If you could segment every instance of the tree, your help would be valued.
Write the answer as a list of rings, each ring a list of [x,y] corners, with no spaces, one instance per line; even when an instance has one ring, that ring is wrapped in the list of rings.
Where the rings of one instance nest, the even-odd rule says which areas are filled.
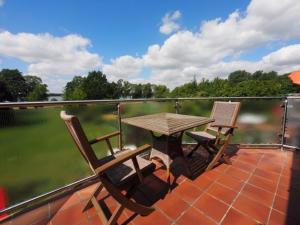
[[[168,97],[170,91],[169,90],[165,85],[154,85],[154,97],[157,98],[164,98]]]
[[[109,92],[109,84],[105,75],[100,71],[93,71],[91,72],[90,72],[84,81],[83,86],[84,91],[85,91],[87,99],[104,99],[110,96]]]
[[[7,89],[11,96],[11,101],[17,101],[24,100],[28,93],[26,83],[24,78],[19,70],[15,69],[16,70],[6,69],[2,69],[0,72],[0,80],[5,83]]]
[[[4,82],[0,80],[0,102],[7,101],[12,101],[12,99],[13,99],[11,94],[8,89],[5,82]]]
[[[229,83],[232,84],[236,84],[246,80],[249,80],[251,78],[251,74],[250,73],[243,70],[239,70],[234,72],[233,72],[229,74],[228,79]]]
[[[142,98],[143,94],[143,91],[142,84],[131,84],[131,97],[134,98]]]
[[[154,95],[153,94],[152,88],[150,83],[148,83],[143,85],[142,86],[142,97],[145,98],[150,98]]]
[[[27,100],[32,101],[38,101],[47,100],[48,96],[47,91],[48,93],[47,85],[45,84],[43,84],[42,79],[36,76],[28,75],[24,77],[26,83],[27,91]]]
[[[47,86],[48,85],[42,84],[37,84],[32,91],[28,94],[27,99],[30,101],[40,101],[47,100],[48,96],[47,91],[48,93]]]
[[[64,100],[83,100],[87,98],[87,95],[84,89],[84,85],[83,87],[86,78],[84,78],[80,76],[77,76],[73,77],[72,81],[71,81],[67,83],[64,89]]]

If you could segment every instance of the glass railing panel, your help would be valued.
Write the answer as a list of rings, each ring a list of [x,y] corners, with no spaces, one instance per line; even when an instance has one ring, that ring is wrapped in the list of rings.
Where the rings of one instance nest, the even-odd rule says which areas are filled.
[[[74,144],[63,121],[60,118],[59,114],[61,110],[65,110],[69,113],[77,115],[89,139],[117,130],[116,105],[77,105],[77,106],[18,109],[0,109],[0,183],[1,187],[5,189],[8,195],[10,205],[30,198],[78,180],[91,174],[90,170]],[[103,142],[94,146],[99,158],[107,154],[107,149]],[[114,138],[112,144],[117,147],[117,138]]]
[[[300,148],[300,101],[300,97],[289,97],[288,99],[287,97],[287,102],[286,121],[286,126],[284,138],[284,144],[287,145],[298,148]]]
[[[233,138],[233,143],[248,144],[281,144],[282,125],[283,115],[284,108],[282,107],[283,99],[247,99],[242,101],[241,109],[239,115],[237,124],[239,128],[237,130]]]
[[[238,119],[237,124],[239,128],[236,130],[231,143],[248,144],[280,144],[280,139],[281,129],[283,112],[282,103],[282,99],[242,99],[234,100],[231,101],[241,101],[241,107]],[[204,116],[209,117],[212,109],[214,100],[180,100],[181,109],[180,107],[180,113],[200,116]],[[185,136],[183,140],[186,142],[191,142],[193,140]],[[202,130],[205,129],[205,125],[196,129]],[[218,100],[221,101],[227,101],[225,100]]]

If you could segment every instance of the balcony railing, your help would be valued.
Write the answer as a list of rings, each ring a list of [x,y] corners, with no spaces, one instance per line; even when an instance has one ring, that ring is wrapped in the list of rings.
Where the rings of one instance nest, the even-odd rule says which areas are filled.
[[[259,146],[266,146],[299,148],[300,144],[296,141],[300,131],[300,124],[297,119],[300,114],[300,98],[290,97],[213,97],[209,98],[182,98],[148,99],[104,100],[71,101],[51,102],[0,103],[0,147],[1,151],[0,166],[0,176],[1,184],[6,190],[10,199],[10,206],[0,211],[0,213],[18,211],[30,206],[52,198],[62,193],[73,190],[94,181],[94,177],[82,160],[65,127],[59,116],[60,110],[65,110],[78,116],[88,137],[100,135],[116,130],[120,130],[123,138],[112,141],[115,147],[137,145],[151,142],[148,132],[120,124],[121,118],[160,112],[173,112],[184,114],[208,116],[214,101],[241,101],[242,105],[238,121],[239,128],[233,139],[232,143],[250,147]],[[106,155],[105,146],[100,144],[96,150],[99,157]],[[193,141],[188,137],[184,137],[184,142],[189,143]]]

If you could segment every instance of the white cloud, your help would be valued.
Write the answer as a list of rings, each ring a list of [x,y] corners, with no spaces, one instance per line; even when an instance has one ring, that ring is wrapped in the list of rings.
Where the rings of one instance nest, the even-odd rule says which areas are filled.
[[[180,26],[177,22],[178,20],[181,16],[181,14],[179,10],[176,10],[176,11],[169,13],[166,14],[162,19],[162,24],[159,29],[161,33],[166,34],[170,34],[178,30],[179,30]]]
[[[250,50],[269,45],[273,42],[290,40],[300,38],[300,21],[297,16],[300,10],[300,1],[296,0],[267,0],[263,1],[257,0],[252,0],[248,6],[245,12],[234,11],[224,21],[219,18],[202,22],[199,31],[195,32],[186,30],[175,33],[166,39],[162,45],[152,45],[148,47],[148,51],[143,55],[144,65],[149,68],[152,72],[150,79],[155,82],[165,83],[172,87],[190,80],[194,76],[190,74],[196,74],[200,77],[213,78],[217,76],[225,76],[236,69],[244,69],[254,71],[260,69],[274,69],[280,71],[291,69],[300,65],[300,61],[292,58],[286,59],[283,53],[285,51],[290,53],[295,46],[285,49],[276,54],[277,62],[270,62],[275,56],[271,54],[257,62],[242,61],[238,60],[240,53],[246,53]],[[228,63],[223,61],[229,57],[233,59]],[[295,65],[289,65],[292,59]]]
[[[41,34],[23,33],[13,34],[7,31],[0,32],[0,55],[7,57],[12,57],[23,61],[29,64],[27,73],[38,75],[44,78],[51,79],[57,79],[57,75],[67,81],[71,79],[75,75],[81,75],[91,70],[100,68],[101,64],[101,59],[99,55],[91,53],[87,49],[91,44],[89,40],[78,35],[72,34],[61,37],[56,37],[47,33]],[[54,87],[49,85],[50,89]]]
[[[109,80],[114,80],[123,79],[125,80],[137,78],[137,77],[140,73],[142,69],[143,63],[141,58],[135,58],[131,56],[127,55],[126,56],[122,56],[113,60],[111,60],[111,64],[105,64],[103,67],[103,73],[107,75]]]
[[[217,76],[225,77],[234,70],[243,69],[253,72],[257,70],[275,70],[281,73],[300,69],[300,44],[286,46],[272,52],[256,61],[239,60],[240,55],[259,48],[272,45],[273,42],[296,40],[300,38],[300,21],[298,17],[300,10],[300,0],[252,0],[244,12],[234,11],[224,19],[217,18],[212,20],[203,21],[197,31],[181,30],[177,22],[181,17],[181,13],[177,11],[165,15],[160,28],[161,33],[170,34],[162,45],[156,44],[149,46],[147,51],[140,57],[125,55],[112,60],[110,64],[104,64],[102,68],[109,80],[125,79],[134,82],[145,82],[162,83],[172,88],[185,82],[192,80],[195,74],[197,79],[203,78],[211,79]],[[55,85],[54,80],[60,80],[57,84],[62,85],[64,81],[71,79],[73,75],[82,74],[93,69],[101,68],[102,64],[100,56],[89,52],[90,40],[77,35],[69,35],[61,37],[55,37],[49,34],[32,34],[26,33],[12,34],[5,31],[0,33],[0,55],[13,57],[29,63],[28,71],[37,74],[42,74],[51,84]],[[144,71],[150,72],[149,78],[144,78]]]
[[[5,1],[6,0],[0,0],[0,7],[4,5]]]

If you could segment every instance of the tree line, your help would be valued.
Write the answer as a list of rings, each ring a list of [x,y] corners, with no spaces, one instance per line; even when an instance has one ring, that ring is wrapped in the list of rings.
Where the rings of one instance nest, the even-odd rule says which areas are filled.
[[[288,73],[280,75],[273,71],[269,72],[258,71],[251,73],[243,70],[239,70],[229,74],[227,79],[216,78],[212,80],[202,79],[199,83],[195,79],[189,82],[175,88],[171,91],[164,85],[158,85],[149,83],[143,84],[134,84],[127,81],[121,80],[114,82],[109,82],[105,74],[100,71],[90,71],[87,76],[74,76],[72,80],[65,85],[63,95],[64,100],[108,99],[131,98],[151,98],[182,97],[201,97],[218,96],[222,97],[239,96],[282,96],[291,93],[299,92],[299,86],[293,84],[288,77]],[[46,100],[48,96],[47,84],[46,86],[39,77],[29,75],[24,76],[17,70],[3,69],[0,73],[0,101],[29,101]]]
[[[23,76],[19,70],[15,69],[14,70],[8,69],[2,69],[0,72],[0,102],[7,101],[40,101],[47,100],[48,92],[47,85],[42,82],[42,79],[36,76],[30,75]]]

